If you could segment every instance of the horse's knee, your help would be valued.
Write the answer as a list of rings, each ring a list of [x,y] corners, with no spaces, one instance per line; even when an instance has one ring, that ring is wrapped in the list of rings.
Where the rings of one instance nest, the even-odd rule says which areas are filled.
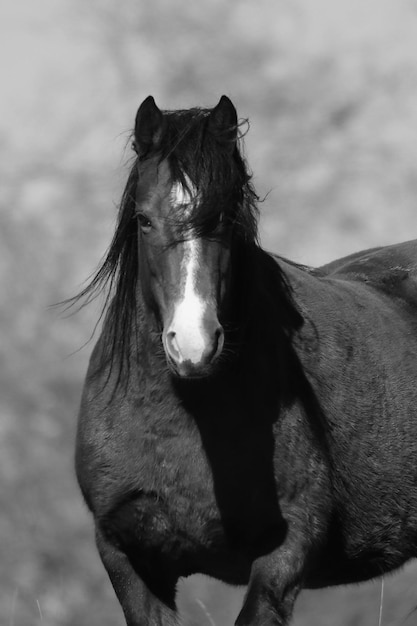
[[[300,578],[294,568],[283,558],[281,562],[278,555],[273,555],[259,559],[253,565],[247,592],[242,609],[236,621],[236,626],[287,626],[291,617],[295,601],[301,586]]]
[[[295,599],[297,593],[287,593],[282,595],[271,590],[260,588],[250,588],[244,602],[244,604],[236,622],[236,626],[287,626],[292,615]]]

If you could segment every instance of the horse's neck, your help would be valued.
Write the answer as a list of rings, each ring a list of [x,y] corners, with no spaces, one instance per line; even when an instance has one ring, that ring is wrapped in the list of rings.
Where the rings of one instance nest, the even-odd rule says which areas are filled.
[[[294,335],[292,345],[304,373],[324,401],[332,404],[335,390],[345,387],[348,379],[356,380],[361,366],[363,375],[375,366],[370,355],[375,348],[371,340],[372,334],[377,331],[375,326],[381,304],[377,295],[364,284],[355,281],[331,279],[313,273],[300,267],[284,262],[280,263],[292,292],[294,301],[302,316],[304,322]],[[361,360],[354,359],[354,354],[362,354]],[[368,343],[369,351],[365,349]]]
[[[332,332],[324,332],[326,328],[330,331],[335,321],[331,299],[332,287],[325,281],[307,268],[279,258],[275,258],[281,269],[289,288],[293,303],[300,315],[302,321],[299,327],[293,334],[293,339],[292,343],[303,365],[311,362],[318,368],[317,356],[333,349],[331,340]]]

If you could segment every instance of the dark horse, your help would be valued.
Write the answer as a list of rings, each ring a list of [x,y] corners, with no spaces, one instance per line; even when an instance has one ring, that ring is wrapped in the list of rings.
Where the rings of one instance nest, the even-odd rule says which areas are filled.
[[[257,242],[257,198],[241,151],[239,126],[234,105],[224,95],[215,108],[160,112],[151,96],[142,103],[136,118],[133,147],[137,154],[122,198],[117,229],[106,259],[83,295],[89,299],[105,286],[109,289],[103,329],[92,356],[83,395],[77,441],[76,466],[81,489],[95,520],[97,546],[129,625],[176,625],[175,591],[178,578],[200,572],[235,585],[249,584],[237,625],[242,626],[288,625],[299,589],[362,581],[395,569],[417,554],[417,243],[408,243],[359,253],[314,270],[266,253]]]

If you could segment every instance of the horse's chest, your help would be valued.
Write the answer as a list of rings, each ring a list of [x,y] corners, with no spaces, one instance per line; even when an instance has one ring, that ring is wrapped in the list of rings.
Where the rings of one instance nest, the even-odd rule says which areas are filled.
[[[102,452],[98,479],[95,483],[102,499],[96,513],[112,520],[112,529],[124,544],[135,544],[135,548],[149,561],[178,551],[180,560],[201,563],[201,554],[214,550],[223,556],[242,551],[248,544],[253,552],[264,549],[265,542],[280,534],[281,523],[271,453],[272,433],[260,424],[255,428],[247,420],[239,430],[235,427],[237,418],[233,421],[233,407],[228,405],[227,415],[210,410],[211,419],[195,420],[175,405],[172,410],[162,413],[158,422],[158,411],[145,415],[142,405],[138,414],[132,410],[120,411],[111,429],[106,428],[105,441],[98,445]]]
[[[150,431],[143,430],[120,438],[118,448],[118,461],[115,465],[112,481],[114,494],[112,500],[126,502],[125,508],[129,510],[129,523],[141,539],[141,543],[149,549],[166,550],[167,546],[180,540],[182,545],[187,542],[204,543],[206,539],[207,529],[220,523],[214,492],[211,473],[199,439],[195,434],[186,432],[154,434]]]

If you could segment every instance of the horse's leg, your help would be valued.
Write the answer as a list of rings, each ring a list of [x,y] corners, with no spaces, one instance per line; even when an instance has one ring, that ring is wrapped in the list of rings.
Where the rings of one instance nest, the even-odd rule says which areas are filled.
[[[96,535],[97,547],[103,563],[108,573],[118,599],[124,612],[127,626],[177,626],[178,622],[175,607],[175,584],[164,585],[159,598],[156,592],[152,593],[133,568],[127,555],[115,547],[98,531]]]
[[[286,543],[270,554],[260,557],[253,562],[248,588],[242,609],[236,621],[236,626],[287,626],[291,617],[295,600],[302,586],[302,579],[305,561],[305,554],[300,546]]]

